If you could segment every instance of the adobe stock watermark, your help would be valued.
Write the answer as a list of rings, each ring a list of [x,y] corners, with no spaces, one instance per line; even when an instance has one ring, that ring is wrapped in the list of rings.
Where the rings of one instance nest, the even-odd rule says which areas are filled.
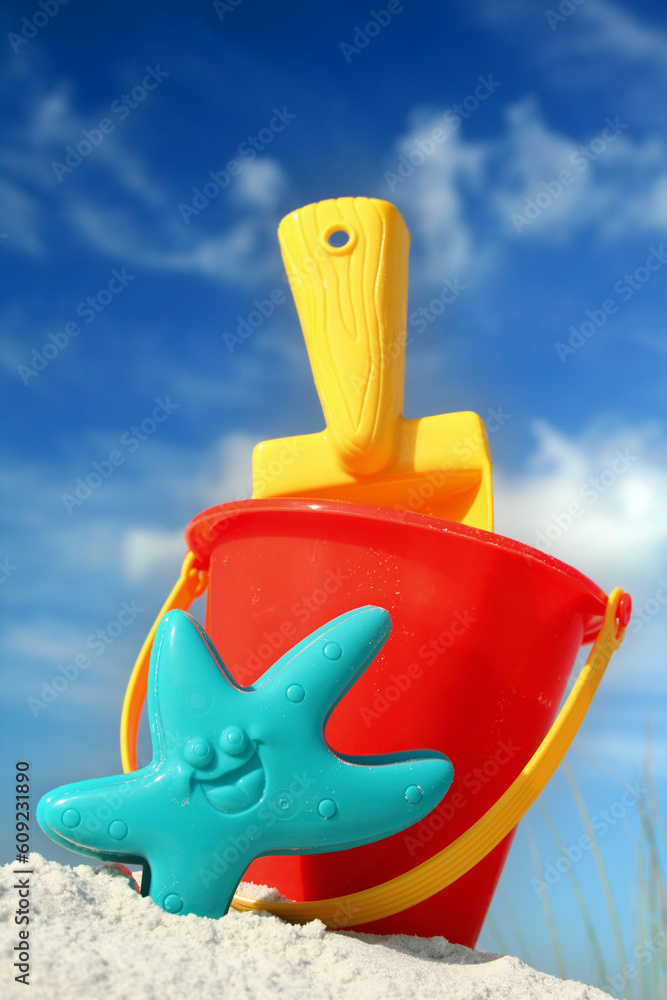
[[[292,465],[295,460],[303,454],[304,446],[298,443],[298,438],[285,439],[285,443],[278,457],[270,460],[261,470],[255,469],[252,478],[252,484],[255,491],[264,493],[267,487],[276,482],[283,474],[288,467]]]
[[[624,964],[619,973],[607,977],[607,981],[612,988],[617,991],[625,990],[626,985],[637,977],[640,967],[645,967],[656,961],[661,962],[667,943],[667,932],[661,929],[650,938],[646,939],[635,947],[632,954],[634,961]]]
[[[419,512],[447,482],[448,476],[459,468],[459,463],[448,462],[441,467],[424,473],[420,483],[408,489],[404,504],[394,504],[394,509],[406,511]],[[457,440],[453,447],[454,454],[463,461],[467,460],[484,446],[486,440],[484,428],[478,427]],[[500,404],[497,408],[488,408],[484,417],[486,433],[493,434],[502,428],[511,417]]]
[[[445,142],[486,100],[499,89],[502,83],[493,79],[493,73],[485,77],[477,76],[478,83],[472,92],[460,102],[454,104],[443,113],[440,119],[444,128],[439,125],[430,130],[424,138],[416,140],[408,152],[400,155],[393,170],[385,171],[384,178],[390,191],[394,192],[398,186],[402,184],[414,174],[415,170],[422,166],[441,144]]]
[[[51,167],[60,183],[70,174],[101,145],[107,135],[115,132],[118,123],[125,120],[133,110],[145,101],[149,94],[157,88],[163,80],[170,76],[170,72],[162,71],[158,63],[155,68],[149,66],[145,67],[146,72],[140,83],[134,86],[129,93],[123,93],[109,105],[109,110],[113,118],[105,116],[92,129],[83,129],[81,133],[82,137],[74,146],[70,144],[65,147],[64,163],[57,160],[51,161]]]
[[[113,789],[104,794],[100,805],[95,808],[94,813],[87,809],[79,827],[89,833],[95,833],[101,830],[103,826],[108,827],[109,821],[118,811],[127,800],[131,799],[139,786],[135,783],[128,781],[121,785],[115,785]]]
[[[560,360],[565,363],[570,355],[574,354],[605,325],[609,317],[615,314],[619,308],[619,302],[626,303],[651,280],[652,275],[664,266],[667,256],[664,245],[660,243],[659,247],[649,247],[647,257],[643,264],[634,269],[631,273],[626,273],[614,283],[613,289],[618,299],[611,297],[604,300],[599,308],[585,311],[586,318],[578,326],[570,325],[569,329],[570,335],[566,343],[558,341],[554,346]]]
[[[525,198],[523,214],[514,211],[511,215],[511,220],[517,233],[530,226],[564,194],[576,181],[608,148],[628,126],[617,117],[613,120],[609,117],[605,119],[605,128],[585,146],[581,146],[570,155],[569,161],[576,170],[564,169],[559,172],[558,177],[540,183],[541,190],[535,193],[532,198]]]
[[[457,456],[465,460],[471,457],[484,443],[484,432],[480,429],[476,429],[473,433],[465,435],[454,444],[454,452]],[[488,407],[483,417],[487,434],[496,434],[511,418],[511,414],[505,412],[501,403],[496,408]]]
[[[537,530],[533,547],[545,550],[562,536],[572,525],[575,521],[583,516],[587,508],[595,504],[638,460],[638,456],[631,454],[628,448],[623,451],[617,449],[609,466],[596,476],[590,478],[580,487],[578,492],[584,503],[577,500],[571,502],[564,511],[550,515],[550,520],[543,530]]]
[[[36,378],[60,354],[66,349],[72,340],[81,334],[82,328],[78,322],[70,320],[59,330],[47,334],[48,339],[40,349],[32,348],[30,363],[17,365],[17,371],[26,386],[32,378]],[[128,273],[124,266],[120,271],[115,267],[111,272],[111,277],[105,286],[97,291],[95,295],[87,297],[79,302],[74,311],[76,316],[82,319],[87,324],[91,324],[125,289],[136,276]]]
[[[59,12],[62,6],[69,4],[70,0],[38,0],[37,8],[30,17],[24,16],[21,21],[20,34],[15,32],[9,32],[7,38],[11,47],[16,55],[23,46],[36,37],[40,30],[46,26]]]
[[[235,349],[249,340],[252,336],[273,314],[276,308],[289,301],[289,296],[279,287],[275,287],[268,293],[266,298],[253,300],[253,309],[245,316],[238,315],[236,319],[236,327],[235,332],[223,331],[223,340],[230,354],[234,353]],[[299,269],[292,272],[292,278],[299,280],[305,275],[311,274],[317,270],[318,263],[328,259],[328,255],[322,246],[317,246],[312,255],[299,261]],[[285,273],[281,279],[283,285],[289,285],[290,278]]]
[[[263,465],[261,469],[256,468],[246,481],[247,485],[245,489],[240,489],[232,500],[225,503],[225,518],[213,518],[201,528],[201,537],[206,540],[213,546],[221,539],[247,507],[247,502],[253,490],[260,495],[267,495],[266,491],[297,458],[301,457],[304,451],[303,445],[299,444],[298,438],[287,439],[279,455]]]
[[[587,0],[561,0],[556,11],[550,8],[544,11],[546,19],[553,32],[559,24],[567,21]]]
[[[155,401],[156,405],[149,416],[145,417],[138,425],[133,425],[120,435],[119,442],[120,447],[112,450],[100,461],[92,461],[91,470],[85,477],[78,477],[75,482],[73,492],[60,494],[67,513],[71,514],[75,508],[79,507],[114,474],[117,468],[125,463],[127,455],[136,452],[155,432],[180,406],[167,397],[164,401],[158,398]]]
[[[468,290],[468,285],[462,283],[458,277],[454,279],[445,279],[438,295],[431,299],[427,305],[423,305],[408,315],[408,325],[414,328],[415,332],[419,334],[424,332],[430,323],[434,322],[445,310],[445,306],[453,304],[464,291]],[[407,339],[406,343],[411,342]]]
[[[250,135],[238,145],[236,152],[238,158],[230,159],[222,170],[209,172],[209,180],[200,187],[193,188],[192,204],[179,202],[178,209],[185,224],[190,226],[191,216],[197,216],[228,187],[233,177],[238,176],[248,164],[252,162],[260,152],[264,151],[285,128],[298,116],[288,111],[284,105],[281,111],[276,106],[272,110],[272,116],[267,125],[259,129],[257,135]]]
[[[339,904],[327,924],[330,929],[336,929],[348,927],[353,921],[358,922],[357,919],[360,909],[358,905],[352,902],[350,897],[339,900]]]
[[[419,335],[445,311],[446,306],[453,304],[468,287],[457,278],[453,279],[443,279],[441,291],[425,305],[420,306],[408,315],[407,323]],[[381,362],[373,366],[364,377],[353,372],[349,377],[350,385],[357,391],[364,391],[369,384],[376,379],[395,361],[400,358],[405,349],[414,342],[412,332],[407,330],[400,333],[383,352]]]
[[[370,706],[359,706],[359,714],[367,729],[397,702],[401,699],[402,695],[410,689],[415,681],[419,681],[423,676],[424,665],[433,666],[456,642],[462,636],[477,622],[477,618],[468,609],[454,613],[447,627],[419,647],[418,658],[421,662],[414,661],[407,665],[404,670],[392,672],[386,685],[375,696]]]
[[[205,889],[226,873],[231,865],[237,867],[239,862],[253,847],[254,842],[260,840],[266,830],[282,820],[292,818],[298,810],[298,801],[309,787],[315,783],[316,777],[305,771],[299,773],[294,772],[289,787],[275,792],[257,809],[253,811],[253,820],[239,833],[228,838],[227,846],[221,848],[212,855],[209,867],[198,867],[198,875]],[[254,850],[248,858],[248,864],[254,855]]]
[[[221,22],[223,22],[226,15],[233,12],[237,8],[245,1],[243,0],[213,0],[212,6]]]
[[[274,287],[264,298],[252,300],[253,309],[245,316],[237,315],[235,332],[223,331],[223,340],[230,354],[239,346],[247,342],[252,336],[274,313],[276,308],[289,301],[289,297],[281,287]],[[444,279],[439,295],[428,303],[410,314],[408,322],[417,328],[417,332],[421,332],[442,313],[446,305],[452,303],[468,286],[463,284],[457,279]],[[306,257],[299,261],[299,269],[291,272],[292,279],[298,280],[317,271],[318,264],[329,259],[324,248],[317,246],[311,256]],[[409,334],[405,334],[398,338],[398,343],[385,355],[387,364],[398,356],[402,347],[413,342]],[[289,287],[290,277],[285,273],[280,280]],[[364,386],[368,381],[360,379]]]
[[[57,667],[57,672],[49,682],[43,682],[40,691],[40,697],[31,696],[27,698],[27,703],[34,717],[38,717],[40,713],[44,711],[86,670],[92,665],[93,661],[88,652],[79,652],[68,662]],[[136,601],[123,601],[115,618],[90,634],[85,641],[85,647],[96,657],[102,656],[121,634],[131,627],[140,615],[144,613],[144,608],[137,606]]]
[[[268,293],[266,298],[252,300],[253,309],[245,316],[238,315],[236,319],[236,330],[231,333],[227,331],[223,331],[223,340],[230,354],[234,353],[237,347],[247,342],[258,329],[262,327],[266,320],[272,316],[276,308],[289,301],[289,296],[279,287],[275,287]],[[298,280],[304,276],[311,274],[317,270],[318,263],[328,259],[325,249],[317,245],[313,254],[301,260],[299,270],[292,271],[292,277]],[[289,286],[290,277],[285,273],[281,279],[283,285]]]
[[[641,605],[633,603],[632,617],[626,629],[632,634],[639,632],[656,617],[667,604],[667,581],[662,578],[658,580],[658,587],[655,592],[654,596],[647,599]]]
[[[17,570],[18,566],[12,563],[9,557],[6,557],[0,561],[0,584],[4,584]]]
[[[593,846],[593,839],[585,832],[574,843],[562,849],[555,861],[545,863],[542,879],[531,877],[531,886],[539,899],[546,892],[550,891]],[[591,817],[591,826],[598,840],[604,837],[627,814],[628,810],[634,807],[641,797],[648,793],[648,789],[641,780],[637,780],[634,785],[624,784],[624,791],[620,798],[607,809],[601,810]]]
[[[355,25],[352,43],[344,42],[339,43],[339,47],[347,65],[351,63],[353,55],[357,55],[367,48],[371,41],[376,37],[392,22],[394,18],[405,10],[404,4],[399,0],[389,0],[386,7],[379,10],[370,10],[369,19],[363,26]],[[412,0],[407,0],[410,4]]]
[[[419,480],[406,491],[404,502],[393,504],[393,509],[406,513],[418,513],[428,506],[437,494],[441,492],[450,479],[460,468],[460,463],[446,462],[440,467],[426,471],[420,475]],[[480,426],[454,442],[453,451],[460,460],[466,461],[483,448],[486,442],[485,432]],[[496,408],[488,408],[485,417],[486,434],[496,433],[512,416],[504,411],[501,404]]]
[[[438,807],[404,836],[403,841],[410,857],[414,857],[417,852],[432,841],[434,836],[444,828],[447,823],[451,821],[458,811],[466,807],[473,798],[491,781],[496,778],[502,768],[508,765],[522,749],[511,738],[506,740],[498,740],[495,751],[478,767],[474,767],[461,778],[455,773],[453,786]],[[464,795],[463,788],[468,794]]]
[[[235,333],[223,332],[223,340],[229,353],[233,354],[236,347],[247,342],[254,333],[263,325],[267,318],[272,316],[276,308],[288,301],[287,295],[279,288],[273,288],[265,299],[255,299],[252,304],[254,308],[244,317],[238,315]]]
[[[264,631],[261,636],[262,641],[254,648],[247,647],[245,664],[234,664],[231,668],[237,682],[242,683],[261,674],[298,641],[297,631],[303,636],[303,629],[297,630],[297,624],[304,627],[311,619],[341,588],[352,576],[341,568],[329,568],[318,583],[309,594],[303,595],[292,605],[289,616],[273,632]]]

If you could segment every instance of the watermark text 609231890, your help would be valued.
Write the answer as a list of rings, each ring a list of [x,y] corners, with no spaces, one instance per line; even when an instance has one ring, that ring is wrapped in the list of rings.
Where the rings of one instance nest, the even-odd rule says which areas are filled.
[[[21,865],[28,865],[29,857],[30,786],[29,762],[21,760],[15,764],[16,796],[16,856],[17,868],[12,872],[15,877],[13,887],[17,893],[17,901],[14,913],[14,924],[16,928],[16,939],[12,951],[14,959],[13,966],[16,970],[15,981],[29,986],[30,964],[29,930],[30,918],[30,876],[33,872],[28,868],[22,868]]]
[[[25,761],[19,761],[16,765],[16,843],[17,851],[16,860],[20,863],[27,863],[29,850],[29,824],[30,808],[29,763]]]

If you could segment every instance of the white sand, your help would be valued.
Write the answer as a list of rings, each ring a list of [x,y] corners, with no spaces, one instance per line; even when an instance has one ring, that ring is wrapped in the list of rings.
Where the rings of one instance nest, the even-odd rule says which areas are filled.
[[[304,926],[292,926],[268,914],[230,913],[220,920],[167,914],[131,889],[126,881],[82,864],[73,869],[30,855],[30,991],[12,981],[13,945],[18,943],[14,921],[17,899],[13,872],[19,865],[3,867],[0,880],[1,974],[3,984],[11,981],[10,995],[57,1000],[140,998],[211,1000],[255,1000],[313,998],[320,1000],[389,1000],[393,998],[447,998],[451,1000],[554,1000],[604,1000],[608,995],[592,987],[557,979],[534,970],[515,958],[492,955],[449,944],[444,938],[386,937],[327,931],[319,920]]]

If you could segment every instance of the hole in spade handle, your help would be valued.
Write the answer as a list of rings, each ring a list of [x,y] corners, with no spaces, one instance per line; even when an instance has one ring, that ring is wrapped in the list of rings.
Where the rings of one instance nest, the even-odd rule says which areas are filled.
[[[327,240],[328,244],[333,248],[341,248],[347,245],[350,238],[349,234],[346,230],[339,228],[330,233]]]

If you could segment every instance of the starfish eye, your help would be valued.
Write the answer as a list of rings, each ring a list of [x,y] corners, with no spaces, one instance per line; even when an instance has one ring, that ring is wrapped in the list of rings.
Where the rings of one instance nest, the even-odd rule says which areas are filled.
[[[220,740],[220,745],[225,753],[232,756],[239,756],[247,750],[250,742],[247,734],[244,730],[237,726],[230,726],[225,729],[221,735]]]
[[[211,743],[206,739],[202,737],[196,737],[189,740],[183,750],[184,756],[188,764],[198,769],[205,768],[209,766],[213,761],[215,757],[215,751]]]

